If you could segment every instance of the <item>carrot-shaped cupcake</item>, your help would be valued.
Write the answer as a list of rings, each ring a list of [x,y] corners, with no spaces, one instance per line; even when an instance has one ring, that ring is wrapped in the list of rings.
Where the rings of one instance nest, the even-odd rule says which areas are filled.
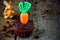
[[[20,2],[18,5],[18,7],[21,13],[20,16],[20,22],[23,24],[27,24],[28,22],[28,13],[27,13],[29,10],[31,6],[31,4],[30,3],[25,1],[26,2]]]

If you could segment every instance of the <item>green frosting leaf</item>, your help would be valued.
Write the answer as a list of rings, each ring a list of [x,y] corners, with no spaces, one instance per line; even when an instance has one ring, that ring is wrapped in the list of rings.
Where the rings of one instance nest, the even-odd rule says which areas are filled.
[[[24,14],[28,12],[31,6],[31,3],[25,1],[24,3],[22,2],[21,1],[18,5],[19,10]]]

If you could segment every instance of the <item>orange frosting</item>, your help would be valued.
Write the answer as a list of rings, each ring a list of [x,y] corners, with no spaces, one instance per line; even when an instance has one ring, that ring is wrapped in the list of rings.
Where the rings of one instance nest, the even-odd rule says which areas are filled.
[[[22,24],[27,24],[28,20],[28,13],[24,14],[21,13],[20,16],[20,20]]]

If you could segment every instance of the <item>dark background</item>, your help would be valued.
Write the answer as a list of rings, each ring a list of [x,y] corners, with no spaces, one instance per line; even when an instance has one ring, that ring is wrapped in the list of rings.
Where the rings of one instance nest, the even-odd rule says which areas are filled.
[[[35,27],[39,29],[44,29],[45,31],[44,35],[38,40],[60,40],[60,0],[25,0],[27,1],[31,3],[32,5],[32,6],[29,12],[29,18],[34,21]],[[0,0],[0,29],[1,30],[2,30],[2,26],[5,22],[7,20],[3,18],[3,13],[5,6],[3,3],[4,0]],[[16,15],[17,13],[17,15],[20,14],[20,12],[17,7],[17,6],[19,2],[20,1],[24,1],[24,0],[5,0],[8,1],[12,1],[12,4],[14,5],[12,5],[14,9]],[[0,35],[0,40],[9,40],[3,36],[2,37],[2,33],[0,30]],[[10,40],[12,40],[13,40],[13,38],[11,39]]]

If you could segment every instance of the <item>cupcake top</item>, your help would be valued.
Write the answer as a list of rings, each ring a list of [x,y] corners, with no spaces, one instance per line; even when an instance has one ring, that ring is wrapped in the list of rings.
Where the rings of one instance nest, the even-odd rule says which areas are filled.
[[[33,21],[32,20],[28,20],[28,23],[23,25],[24,24],[20,24],[22,23],[18,20],[16,20],[13,25],[17,30],[23,30],[21,29],[25,30],[29,29],[34,26]]]

